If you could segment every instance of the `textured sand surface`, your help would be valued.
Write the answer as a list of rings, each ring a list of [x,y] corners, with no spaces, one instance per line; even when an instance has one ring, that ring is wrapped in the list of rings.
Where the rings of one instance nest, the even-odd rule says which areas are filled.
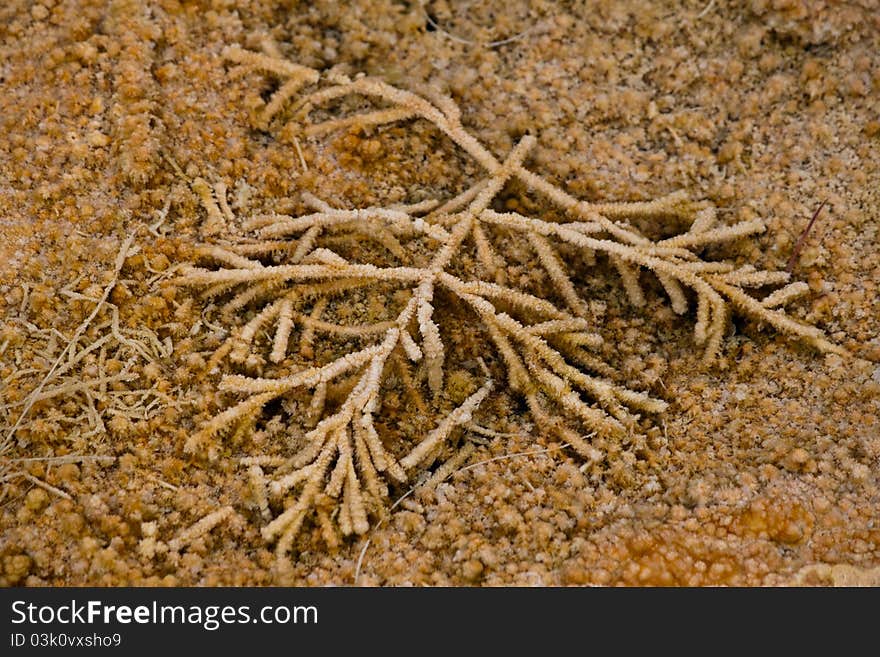
[[[120,319],[103,310],[83,333],[81,345],[107,339],[45,388],[69,388],[34,404],[5,449],[0,497],[0,585],[174,585],[355,584],[379,585],[681,585],[876,584],[880,562],[880,234],[880,2],[757,0],[750,2],[394,2],[390,1],[316,2],[129,0],[7,1],[0,8],[0,365],[3,438],[106,287]],[[853,356],[822,355],[752,322],[735,320],[718,365],[705,369],[692,342],[692,316],[682,321],[655,292],[643,309],[630,308],[618,280],[600,267],[595,286],[607,306],[603,336],[617,348],[622,381],[671,402],[668,411],[648,424],[644,441],[596,445],[610,455],[603,473],[584,472],[577,456],[535,434],[518,401],[501,394],[480,421],[507,436],[484,440],[463,470],[432,490],[411,494],[377,529],[330,550],[312,526],[299,537],[293,557],[281,567],[259,533],[264,525],[236,457],[262,446],[259,435],[238,444],[219,443],[215,459],[186,455],[184,442],[220,406],[216,375],[205,373],[213,318],[205,301],[164,283],[175,263],[191,260],[205,212],[171,161],[189,176],[228,184],[233,211],[298,209],[303,190],[353,208],[461,189],[477,170],[422,127],[330,134],[302,144],[305,172],[290,133],[254,130],[250,113],[268,86],[256,76],[231,76],[219,53],[230,43],[256,48],[268,36],[290,60],[318,69],[375,75],[403,88],[431,88],[455,98],[467,128],[500,157],[527,131],[539,139],[529,165],[580,199],[644,201],[680,189],[716,204],[725,223],[762,216],[768,231],[724,249],[724,257],[768,269],[783,269],[814,210],[827,200],[792,272],[812,290],[792,307],[792,315],[820,327]],[[107,289],[121,245],[131,234],[136,248],[121,265],[117,284]],[[99,379],[91,403],[69,386]],[[206,516],[217,520],[184,533]]]

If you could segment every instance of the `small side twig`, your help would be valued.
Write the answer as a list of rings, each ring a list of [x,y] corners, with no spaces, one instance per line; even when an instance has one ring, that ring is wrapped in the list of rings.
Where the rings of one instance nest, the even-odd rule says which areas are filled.
[[[56,487],[51,485],[36,477],[26,472],[13,473],[13,476],[19,476],[25,479],[35,485],[57,496],[70,501],[72,498],[68,493]]]
[[[467,39],[456,35],[444,29],[430,13],[422,0],[420,3],[425,18],[430,27],[451,40],[469,46],[482,46],[490,49],[511,43],[519,40],[525,37],[534,31],[539,26],[535,25],[513,36],[499,40],[495,40],[490,42],[480,42]]]
[[[791,255],[786,267],[786,272],[791,273],[798,260],[801,251],[812,228],[824,206],[828,203],[826,198],[821,203],[812,216],[806,227],[797,241],[794,247]]]

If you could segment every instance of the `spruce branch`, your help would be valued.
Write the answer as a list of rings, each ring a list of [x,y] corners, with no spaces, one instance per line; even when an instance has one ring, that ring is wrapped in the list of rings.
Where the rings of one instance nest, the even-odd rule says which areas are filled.
[[[342,209],[306,193],[303,198],[310,211],[302,215],[260,214],[238,220],[228,208],[224,187],[197,179],[192,185],[206,211],[205,237],[225,236],[200,250],[201,266],[190,266],[176,282],[223,301],[222,310],[233,327],[209,365],[243,364],[246,371],[222,376],[220,390],[240,400],[204,424],[186,447],[196,452],[226,432],[250,430],[273,402],[309,398],[304,416],[310,427],[286,458],[244,458],[260,512],[271,519],[262,534],[284,556],[311,513],[329,545],[337,544],[336,534],[363,534],[371,518],[384,514],[389,484],[402,483],[454,453],[458,432],[466,431],[501,382],[524,399],[539,431],[555,436],[588,461],[598,458],[593,436],[619,440],[638,433],[641,415],[663,413],[667,403],[616,382],[614,368],[601,356],[602,328],[580,281],[585,269],[604,259],[616,271],[628,300],[637,308],[647,304],[646,277],[654,276],[676,314],[695,312],[694,337],[709,364],[719,355],[732,312],[763,324],[825,352],[845,353],[818,329],[789,317],[784,307],[809,290],[803,283],[790,282],[789,274],[703,259],[703,249],[750,237],[766,230],[760,219],[722,226],[713,208],[678,191],[648,202],[592,203],[575,198],[525,165],[537,138],[526,135],[500,160],[463,126],[456,103],[433,93],[415,94],[373,78],[323,74],[282,59],[272,47],[261,54],[230,45],[223,54],[243,74],[267,74],[281,86],[255,115],[255,124],[266,130],[290,120],[304,137],[423,120],[445,135],[483,170],[482,176],[456,197],[377,207]],[[395,380],[420,413],[444,405],[449,373],[457,354],[447,315],[454,305],[468,316],[467,327],[485,339],[496,374],[485,371],[483,383],[452,406],[422,437],[388,436],[376,426],[388,385]],[[512,181],[526,188],[554,211],[553,218],[498,211],[491,206]],[[673,237],[655,240],[638,232],[634,220],[671,220],[689,227]],[[550,293],[522,289],[508,275],[513,264],[543,271]],[[311,115],[348,97],[372,103],[361,113],[314,122]],[[256,376],[247,368],[262,367],[268,357],[269,376]],[[382,309],[367,318],[365,298]],[[527,245],[525,251],[504,248],[509,242]],[[242,225],[243,234],[228,234],[229,225]],[[382,249],[358,248],[368,241]],[[752,291],[771,288],[762,298]]]

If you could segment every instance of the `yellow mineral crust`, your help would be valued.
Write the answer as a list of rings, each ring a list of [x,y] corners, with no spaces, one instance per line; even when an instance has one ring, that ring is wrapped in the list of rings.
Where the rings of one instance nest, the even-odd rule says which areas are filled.
[[[301,3],[288,12],[267,1],[8,0],[0,9],[0,574],[0,585],[598,585],[876,585],[880,556],[880,320],[876,295],[880,281],[880,12],[874,2],[558,2],[404,3],[376,0]],[[526,166],[573,197],[597,203],[650,201],[680,190],[715,207],[720,226],[762,221],[765,231],[707,249],[702,258],[783,270],[811,215],[826,202],[793,267],[789,318],[818,328],[849,355],[807,349],[765,324],[734,316],[711,366],[692,340],[698,310],[677,316],[665,283],[642,275],[642,307],[617,262],[582,260],[576,282],[618,384],[669,404],[623,439],[599,432],[580,452],[539,428],[523,402],[497,375],[446,469],[402,485],[388,479],[388,505],[348,539],[337,534],[337,506],[321,494],[284,559],[262,531],[280,511],[272,494],[272,471],[312,427],[286,423],[288,416],[316,417],[343,404],[356,382],[325,386],[319,403],[295,394],[271,406],[254,426],[189,449],[201,426],[237,401],[220,388],[229,326],[216,306],[229,299],[173,284],[181,263],[198,262],[207,239],[242,229],[241,219],[269,213],[303,216],[311,195],[336,208],[384,207],[454,197],[484,175],[480,166],[424,121],[334,124],[310,133],[294,105],[299,88],[242,69],[227,57],[234,46],[289,61],[341,82],[365,74],[438,103],[451,97],[465,128],[502,162],[527,135],[535,138]],[[454,304],[448,308],[458,330],[439,324],[446,352],[467,356],[447,366],[445,394],[432,401],[417,365],[389,361],[392,383],[375,418],[379,435],[427,436],[441,419],[484,390],[485,339]],[[302,320],[293,307],[278,310],[295,326],[283,339],[288,361],[272,359],[274,330],[258,337],[266,354],[237,364],[239,376],[337,360],[355,337],[322,338],[320,321],[380,322],[407,301],[389,288],[376,295],[357,288],[346,307],[329,305]],[[511,240],[498,244],[487,234],[452,274],[483,268],[495,283],[546,293],[563,309],[577,304],[551,271],[521,264],[544,243]],[[563,214],[514,184],[493,200],[491,210],[561,221]],[[313,124],[372,110],[352,98],[312,111]],[[665,226],[634,218],[632,229],[657,240],[687,231],[673,216]],[[317,266],[332,267],[352,244],[341,239],[311,253]],[[394,243],[381,235],[355,255],[386,260]],[[208,195],[216,201],[215,224],[206,232]],[[349,524],[363,526],[356,502],[349,502]],[[351,473],[339,469],[340,496]],[[393,453],[403,459],[417,441]]]

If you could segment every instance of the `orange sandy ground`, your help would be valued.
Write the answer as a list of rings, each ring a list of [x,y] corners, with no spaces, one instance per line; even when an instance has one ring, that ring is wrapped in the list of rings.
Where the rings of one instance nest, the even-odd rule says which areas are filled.
[[[269,35],[290,59],[315,68],[374,74],[402,87],[426,85],[452,96],[463,110],[463,123],[495,153],[504,154],[528,130],[540,142],[529,165],[582,199],[649,199],[679,188],[717,204],[724,222],[763,216],[768,232],[735,246],[731,257],[763,268],[782,269],[818,202],[828,200],[793,272],[812,288],[792,311],[852,351],[850,359],[817,354],[750,322],[738,322],[717,368],[701,368],[690,328],[656,298],[639,312],[626,306],[620,285],[610,276],[606,339],[618,345],[624,379],[672,403],[666,414],[654,420],[641,453],[623,447],[603,477],[587,477],[577,457],[534,435],[511,399],[500,397],[483,423],[513,436],[487,440],[470,461],[501,458],[458,473],[435,489],[409,497],[370,535],[356,583],[372,585],[746,585],[874,583],[880,566],[880,317],[876,294],[880,276],[880,4],[874,1],[758,0],[747,2],[425,2],[309,2],[10,0],[0,6],[0,294],[2,403],[21,401],[50,365],[47,328],[69,335],[93,307],[60,291],[101,292],[122,240],[138,227],[139,253],[129,258],[111,297],[127,326],[143,326],[173,340],[174,351],[158,371],[138,372],[179,402],[142,421],[117,420],[95,435],[60,419],[80,412],[61,401],[35,405],[27,427],[17,432],[5,456],[14,459],[78,454],[115,457],[55,465],[46,461],[8,462],[0,509],[0,583],[8,585],[352,584],[365,537],[328,549],[315,528],[307,527],[292,559],[280,568],[258,531],[262,525],[230,446],[214,461],[184,455],[182,444],[217,401],[216,377],[203,373],[205,346],[189,333],[205,306],[185,290],[149,285],[154,274],[190,257],[204,211],[165,157],[193,175],[228,184],[240,208],[294,206],[301,190],[315,190],[349,207],[405,198],[412,191],[446,194],[477,173],[442,142],[425,144],[424,130],[335,135],[302,145],[309,172],[304,173],[288,134],[253,131],[249,112],[263,88],[258,77],[231,78],[219,54],[227,43],[255,47]],[[236,513],[177,554],[155,554],[150,548],[227,504]],[[5,408],[5,434],[17,415]],[[513,458],[504,456],[549,448],[548,452]],[[149,232],[168,203],[167,219]],[[36,485],[21,472],[69,496]]]

